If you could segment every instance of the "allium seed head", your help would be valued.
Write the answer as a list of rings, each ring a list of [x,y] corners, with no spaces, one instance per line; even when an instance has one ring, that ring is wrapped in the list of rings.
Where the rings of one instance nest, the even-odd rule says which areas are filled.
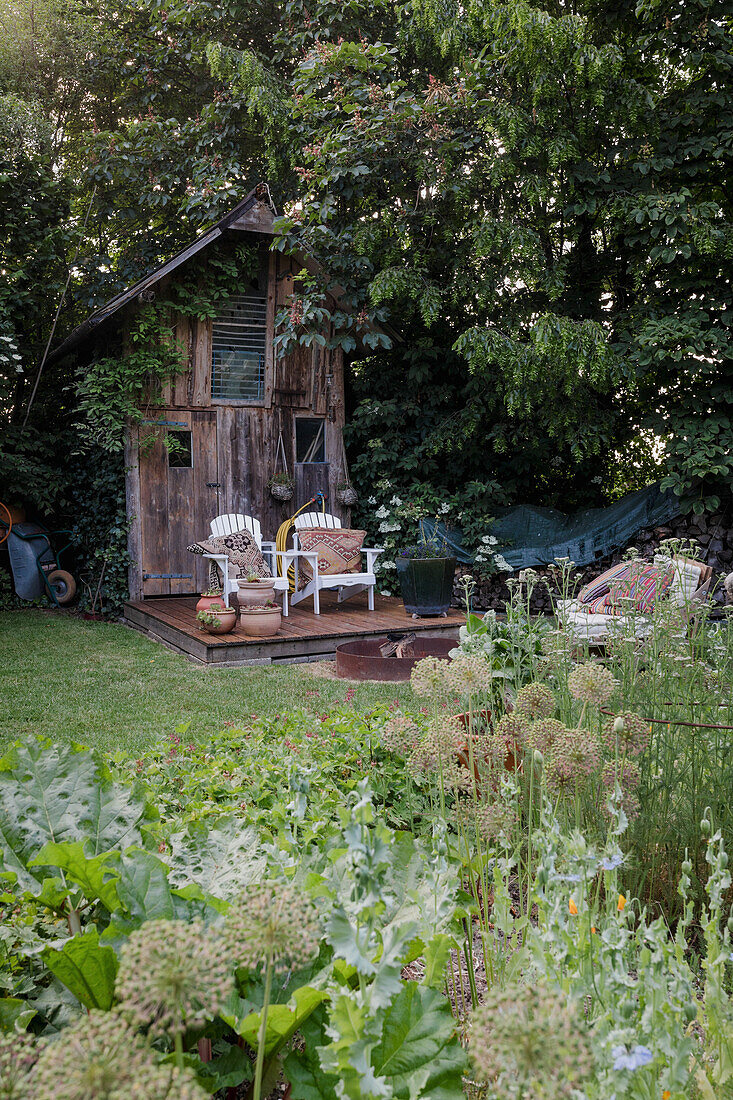
[[[538,749],[544,756],[550,755],[556,742],[566,734],[566,727],[560,722],[553,718],[538,719],[530,725],[527,737],[528,742],[534,749]]]
[[[207,1100],[208,1095],[196,1082],[189,1070],[180,1071],[174,1066],[159,1064],[155,1059],[155,1053],[142,1037],[116,1012],[92,1012],[64,1031],[59,1038],[44,1044],[31,1078],[32,1088],[24,1095],[35,1100]]]
[[[382,736],[382,745],[388,751],[403,757],[408,757],[419,743],[421,732],[420,728],[412,718],[406,715],[399,714],[389,720],[385,724]]]
[[[320,934],[317,908],[309,897],[292,886],[274,883],[249,885],[231,907],[225,921],[224,936],[227,952],[237,967],[253,972],[270,959],[276,972],[284,973],[301,968],[318,953]]]
[[[623,712],[615,718],[609,717],[603,724],[601,734],[604,742],[610,752],[614,753],[618,749],[620,755],[638,756],[649,746],[650,732],[649,723],[636,713],[632,712]]]
[[[563,997],[539,985],[490,989],[483,1005],[473,1013],[469,1051],[477,1073],[488,1085],[487,1097],[493,1100],[524,1100],[529,1097],[539,1100],[566,1100],[577,1095],[594,1070],[590,1042],[579,1011]]]
[[[493,729],[488,740],[488,748],[490,753],[499,763],[503,763],[509,754],[513,756],[515,761],[519,761],[523,754],[527,739],[529,728],[529,722],[524,716],[515,712],[508,714],[504,714]]]
[[[568,677],[568,688],[572,696],[579,701],[600,706],[607,702],[613,694],[617,683],[609,669],[596,662],[590,661],[573,668]]]
[[[510,838],[518,823],[518,815],[516,810],[513,806],[499,801],[474,805],[472,801],[458,801],[455,806],[455,815],[460,827],[472,833],[475,829],[484,841],[503,841]]]
[[[449,664],[448,673],[448,685],[459,695],[465,696],[481,694],[490,690],[492,678],[491,674],[492,670],[487,657],[482,654],[459,653]]]
[[[589,777],[600,766],[600,752],[597,740],[587,729],[566,729],[556,740],[548,759],[546,771],[549,789],[558,792],[574,792],[577,786]]]
[[[554,714],[556,703],[553,693],[544,685],[537,683],[531,683],[523,687],[518,691],[515,702],[515,712],[531,720],[550,717]]]
[[[411,671],[411,686],[414,693],[421,697],[428,697],[438,694],[447,688],[447,672],[449,665],[449,661],[432,656],[428,656],[417,662]]]
[[[121,950],[116,992],[123,1014],[136,1026],[149,1027],[151,1035],[176,1036],[203,1019],[215,1017],[233,989],[233,976],[218,934],[197,921],[188,922],[162,919],[146,922],[140,929],[133,931]]]
[[[34,1045],[32,1036],[28,1032],[14,1033],[7,1034],[0,1033],[0,1100],[24,1100],[31,1095],[30,1082],[30,1072],[36,1061],[38,1053]]]

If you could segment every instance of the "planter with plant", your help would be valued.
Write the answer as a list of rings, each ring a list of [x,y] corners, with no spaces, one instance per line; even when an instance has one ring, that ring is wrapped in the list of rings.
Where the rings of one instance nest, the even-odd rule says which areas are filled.
[[[277,635],[281,625],[282,613],[280,606],[273,600],[268,600],[254,606],[241,608],[241,623],[244,633],[249,636],[259,638]]]
[[[396,558],[396,570],[406,611],[414,616],[445,615],[451,604],[456,565],[456,558],[449,555],[447,544],[434,535],[429,535],[421,522],[419,539],[416,545],[404,548]]]
[[[220,587],[212,586],[202,592],[200,597],[196,605],[196,612],[207,611],[214,607],[226,608],[223,593]]]
[[[215,606],[207,610],[198,611],[196,617],[201,629],[212,634],[224,634],[232,631],[236,623],[237,613],[235,608],[222,607]]]
[[[237,582],[238,588],[238,601],[241,610],[260,605],[269,601],[273,601],[274,593],[275,577],[262,577],[253,572],[248,572],[244,578],[238,578]]]

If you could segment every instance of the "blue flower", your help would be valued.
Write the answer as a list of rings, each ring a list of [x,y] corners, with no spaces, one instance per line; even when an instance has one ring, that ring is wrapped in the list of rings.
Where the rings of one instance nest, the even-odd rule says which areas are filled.
[[[613,1068],[618,1071],[623,1070],[635,1071],[637,1069],[649,1064],[653,1059],[653,1054],[649,1049],[641,1045],[637,1045],[629,1052],[625,1046],[619,1045],[612,1048],[611,1054],[614,1059]]]
[[[600,865],[603,870],[610,871],[615,869],[622,865],[624,860],[622,854],[618,854],[605,858],[601,861]]]

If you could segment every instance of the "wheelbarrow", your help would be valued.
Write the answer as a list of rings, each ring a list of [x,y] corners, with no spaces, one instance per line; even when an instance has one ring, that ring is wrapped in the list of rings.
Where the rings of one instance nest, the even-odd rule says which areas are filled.
[[[38,600],[45,592],[56,607],[70,604],[76,593],[76,582],[72,574],[60,567],[60,556],[72,545],[71,532],[66,530],[50,531],[41,525],[33,522],[13,523],[10,514],[4,505],[0,505],[0,542],[6,541],[16,593],[21,599]],[[62,535],[69,536],[69,541],[58,551],[53,548],[52,539]]]

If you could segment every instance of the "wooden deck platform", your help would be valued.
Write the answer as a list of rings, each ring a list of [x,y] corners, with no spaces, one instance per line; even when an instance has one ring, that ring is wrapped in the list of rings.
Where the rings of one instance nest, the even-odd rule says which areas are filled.
[[[333,593],[322,591],[321,596],[321,615],[314,615],[311,600],[290,610],[290,615],[282,620],[282,628],[275,637],[264,639],[247,638],[238,622],[233,632],[222,636],[210,635],[200,630],[195,619],[196,596],[165,597],[129,602],[125,606],[125,617],[130,624],[177,651],[205,664],[239,665],[305,661],[331,658],[339,644],[360,638],[373,639],[394,631],[414,631],[458,638],[458,629],[465,621],[465,616],[454,608],[444,617],[414,619],[406,613],[402,601],[391,597],[376,596],[375,611],[368,611],[366,594],[361,594],[339,605]]]

